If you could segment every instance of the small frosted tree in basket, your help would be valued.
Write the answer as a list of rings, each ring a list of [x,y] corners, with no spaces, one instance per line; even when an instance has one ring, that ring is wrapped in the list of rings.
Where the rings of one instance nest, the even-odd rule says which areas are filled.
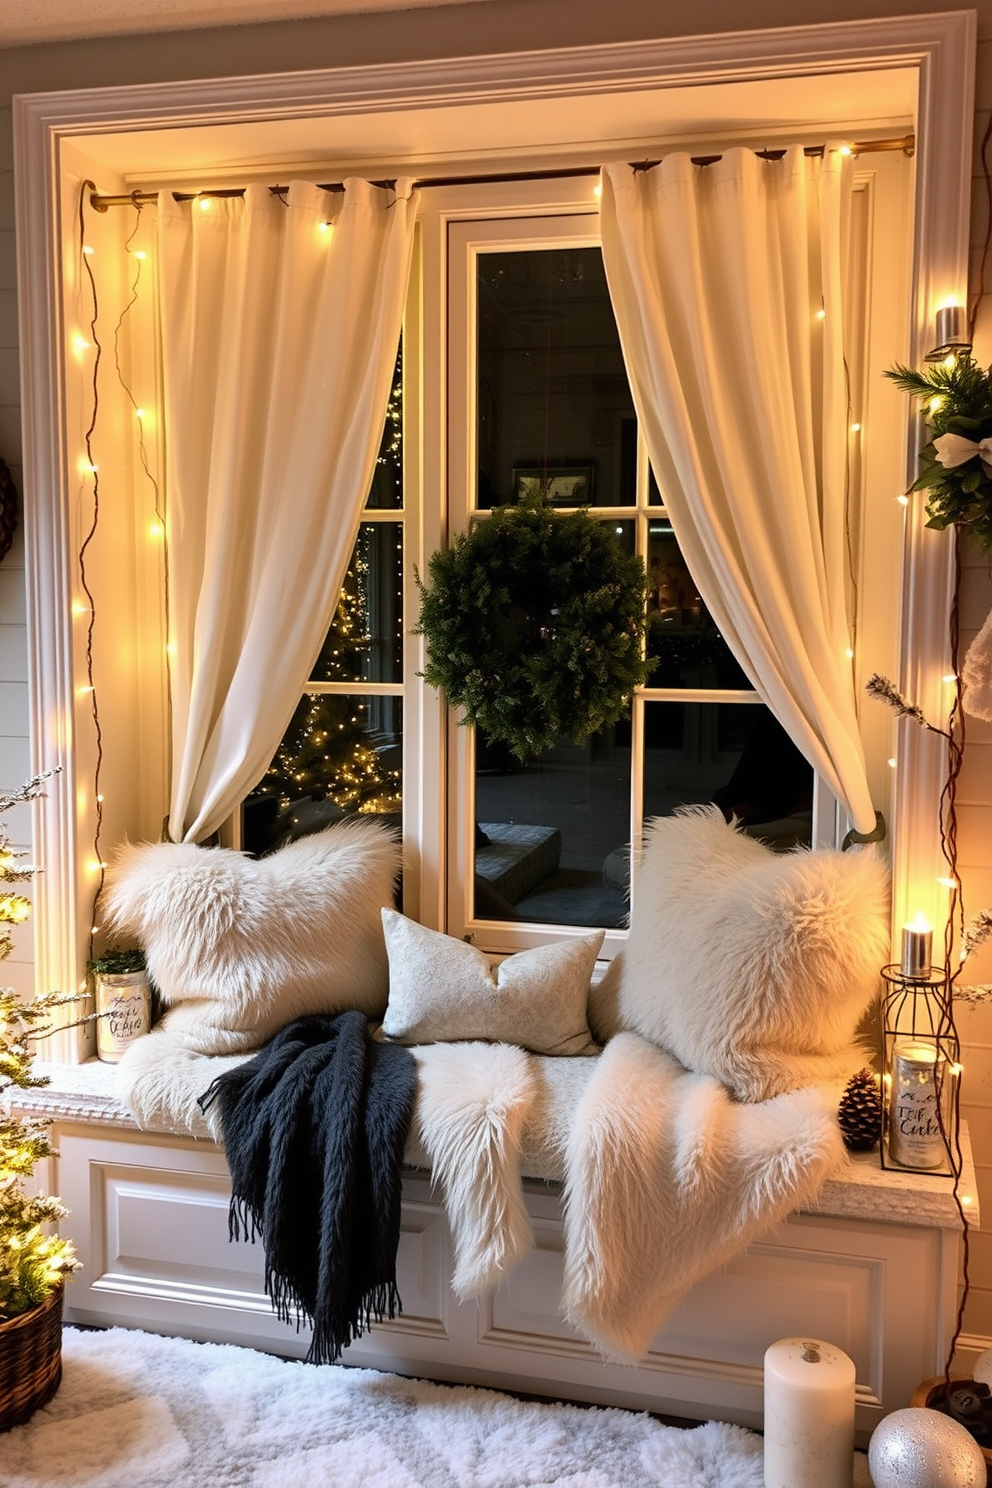
[[[24,1005],[11,988],[0,988],[0,1324],[41,1304],[78,1264],[71,1241],[46,1232],[46,1228],[64,1218],[67,1212],[55,1197],[27,1193],[26,1184],[38,1162],[52,1154],[46,1122],[20,1120],[10,1113],[6,1092],[13,1087],[24,1089],[46,1085],[47,1079],[33,1075],[34,1042],[50,1030],[53,1010],[76,999],[73,994],[45,993]],[[13,948],[11,926],[27,919],[32,905],[20,890],[36,874],[36,867],[19,861],[23,855],[13,852],[5,823],[0,818],[0,961],[8,958]],[[0,814],[43,793],[40,786],[48,776],[41,774],[10,795],[0,797]]]

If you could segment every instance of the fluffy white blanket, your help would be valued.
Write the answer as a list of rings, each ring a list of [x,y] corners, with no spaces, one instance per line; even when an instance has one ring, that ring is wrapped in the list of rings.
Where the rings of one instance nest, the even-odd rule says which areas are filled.
[[[620,1033],[594,1059],[533,1056],[512,1045],[471,1043],[426,1045],[416,1049],[420,1079],[409,1161],[431,1167],[444,1197],[455,1248],[454,1289],[464,1298],[491,1291],[534,1244],[522,1194],[521,1174],[563,1180],[565,1216],[563,1311],[571,1323],[611,1358],[634,1359],[643,1353],[673,1307],[701,1277],[716,1269],[793,1210],[810,1204],[844,1152],[835,1117],[838,1091],[812,1087],[753,1104],[736,1104],[715,1078],[688,1072],[664,1051],[634,1034]],[[142,1127],[218,1136],[195,1103],[223,1061],[190,1054],[161,1030],[132,1046],[119,1067],[121,1094]]]

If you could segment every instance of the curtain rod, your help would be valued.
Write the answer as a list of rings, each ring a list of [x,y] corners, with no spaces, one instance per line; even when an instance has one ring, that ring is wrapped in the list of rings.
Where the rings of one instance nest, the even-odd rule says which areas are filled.
[[[422,189],[452,186],[562,179],[599,174],[601,165],[555,169],[414,179],[414,187]],[[113,206],[140,206],[157,202],[158,192],[136,190],[128,194],[102,194],[95,191],[90,192],[90,206],[103,213]],[[909,157],[915,152],[915,135],[911,133],[903,136],[855,143],[849,147],[854,156],[864,153],[900,150]],[[244,187],[174,193],[177,201],[191,200],[199,196],[221,198],[243,195]],[[773,160],[783,158],[786,148],[755,150],[755,154],[761,158]],[[704,166],[717,162],[722,156],[718,154],[690,157],[693,165]],[[658,159],[632,163],[632,169],[639,171],[648,170],[659,164]],[[808,156],[823,154],[826,146],[807,146],[803,152]],[[342,191],[343,182],[322,184],[320,189],[328,191]],[[389,187],[395,185],[395,179],[371,182],[376,186]],[[288,190],[283,186],[271,186],[269,190],[276,194]]]

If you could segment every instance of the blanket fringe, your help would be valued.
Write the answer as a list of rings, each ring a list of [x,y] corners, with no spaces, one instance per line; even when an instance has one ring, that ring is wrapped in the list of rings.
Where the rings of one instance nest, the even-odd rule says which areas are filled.
[[[332,1364],[338,1361],[344,1348],[359,1339],[375,1324],[394,1319],[402,1313],[402,1302],[395,1282],[382,1282],[371,1289],[362,1300],[358,1317],[339,1321],[330,1328],[318,1320],[293,1286],[286,1279],[267,1267],[264,1284],[277,1318],[288,1325],[294,1326],[298,1334],[303,1326],[313,1327],[313,1335],[306,1359],[310,1364]]]
[[[240,1242],[242,1239],[249,1243],[253,1243],[262,1235],[262,1224],[261,1219],[246,1199],[236,1195],[230,1200],[228,1220],[229,1242]]]

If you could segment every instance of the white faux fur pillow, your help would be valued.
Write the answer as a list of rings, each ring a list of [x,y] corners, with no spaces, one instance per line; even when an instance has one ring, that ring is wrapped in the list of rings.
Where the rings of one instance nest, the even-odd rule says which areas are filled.
[[[388,973],[379,908],[392,903],[400,850],[392,833],[371,818],[352,818],[294,842],[258,861],[232,850],[171,843],[124,845],[108,875],[105,906],[111,928],[134,935],[145,948],[150,974],[170,1010],[164,1021],[174,1039],[203,1054],[229,1054],[257,1049],[284,1025],[305,1014],[356,1008],[377,1019],[386,1005]]]
[[[879,970],[889,950],[887,872],[872,848],[846,852],[819,850],[777,854],[727,824],[717,807],[702,807],[655,819],[647,827],[644,852],[636,879],[630,937],[590,1000],[592,1031],[603,1041],[619,1028],[631,1029],[667,1049],[691,1070],[717,1077],[741,1100],[760,1101],[805,1085],[848,1077],[865,1059],[855,1042],[857,1023],[879,988]]]
[[[585,1018],[592,971],[605,935],[602,931],[513,954],[494,967],[486,954],[460,939],[439,933],[384,907],[382,917],[389,962],[389,996],[382,1033],[391,1040],[408,1044],[472,1040],[512,1043],[542,1055],[572,1055],[593,1053],[596,1049]]]

